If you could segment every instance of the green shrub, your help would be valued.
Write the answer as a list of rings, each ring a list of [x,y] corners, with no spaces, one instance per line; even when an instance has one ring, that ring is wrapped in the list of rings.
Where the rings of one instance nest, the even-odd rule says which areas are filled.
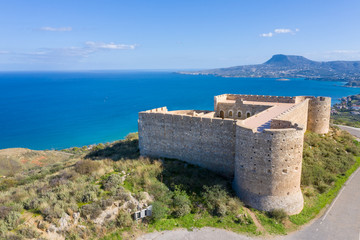
[[[12,208],[7,206],[0,206],[0,219],[4,220],[5,219],[6,219],[12,210]]]
[[[81,215],[86,218],[89,217],[91,218],[89,219],[94,219],[98,217],[101,213],[102,212],[101,208],[98,203],[90,203],[92,204],[88,204],[81,207]]]
[[[129,141],[138,140],[138,133],[137,132],[135,133],[129,133],[125,138],[126,141]]]
[[[191,209],[191,202],[188,196],[185,191],[179,189],[181,188],[177,187],[176,188],[174,192],[173,203],[173,209],[174,207],[173,213],[175,216],[176,217],[181,217],[186,215],[190,213]]]
[[[90,160],[80,160],[82,161],[78,161],[75,165],[75,170],[77,173],[84,174],[90,174],[96,171],[100,168],[100,162],[98,162]]]
[[[125,202],[130,200],[131,198],[130,194],[127,192],[126,191],[123,187],[118,187],[115,191],[114,195],[113,196],[115,200],[120,200]]]
[[[117,174],[111,174],[107,179],[103,181],[103,184],[104,190],[109,191],[114,188],[115,188],[123,183],[123,178],[120,173],[115,173]]]
[[[284,221],[288,216],[284,210],[282,209],[275,209],[271,211],[270,211],[267,213],[269,217],[273,218],[279,222],[280,222],[280,223]]]
[[[223,216],[227,213],[227,208],[226,204],[228,201],[229,197],[226,191],[223,187],[219,185],[214,185],[216,186],[207,187],[209,186],[204,186],[204,191],[202,195],[204,204],[210,212],[211,213],[217,216]]]
[[[158,201],[154,201],[152,205],[152,219],[155,221],[157,221],[161,219],[166,218],[169,212],[169,210],[167,206],[163,203]]]
[[[114,200],[115,199],[109,198],[107,199],[105,199],[101,200],[99,204],[102,210],[104,210],[108,207],[109,207],[113,204]]]
[[[19,220],[21,215],[19,212],[12,211],[4,218],[4,222],[8,229],[13,229],[19,224]]]
[[[101,150],[105,148],[105,145],[102,143],[101,143],[97,145],[92,149],[95,151]]]
[[[5,224],[4,220],[0,220],[0,237],[5,235],[5,234],[8,230],[6,223]]]
[[[68,181],[69,180],[73,178],[73,174],[71,172],[65,171],[63,171],[58,174],[50,178],[49,183],[49,184],[51,187],[55,187],[57,186],[66,184]]]
[[[152,182],[148,188],[149,188],[148,192],[152,192],[150,193],[154,196],[155,200],[160,201],[167,204],[171,204],[173,194],[165,184],[157,181],[153,182]]]
[[[133,225],[133,221],[131,217],[130,213],[123,210],[120,210],[116,218],[116,225],[121,228],[128,227],[132,226]]]
[[[238,197],[233,197],[229,199],[227,205],[227,210],[234,215],[237,215],[241,210],[241,206],[242,208],[243,204]]]
[[[97,186],[93,185],[87,185],[84,190],[83,194],[81,198],[81,202],[86,203],[91,202],[97,200],[97,196],[99,192],[99,190]]]
[[[13,233],[8,233],[5,237],[6,240],[22,240],[25,239],[21,236],[17,235]]]
[[[48,206],[40,207],[40,211],[44,217],[45,220],[50,222],[54,220],[52,219],[57,219],[62,217],[65,212],[64,211],[58,204],[56,204],[52,206]]]
[[[23,227],[19,229],[17,230],[19,231],[17,231],[20,235],[25,237],[27,238],[34,239],[39,237],[41,235],[33,229],[29,227]]]

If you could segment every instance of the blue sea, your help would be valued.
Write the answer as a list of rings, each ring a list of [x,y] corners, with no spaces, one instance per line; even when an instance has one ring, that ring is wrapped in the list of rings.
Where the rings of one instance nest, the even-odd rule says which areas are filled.
[[[358,89],[342,87],[343,83],[338,82],[313,81],[301,79],[292,79],[288,81],[278,81],[274,79],[260,78],[256,79],[226,78],[211,76],[182,75],[170,72],[142,71],[93,71],[91,72],[13,72],[0,73],[0,148],[22,147],[39,150],[48,149],[59,149],[114,141],[124,138],[128,133],[137,131],[137,124],[138,112],[158,107],[167,106],[169,110],[184,109],[194,109],[213,110],[213,96],[225,93],[234,93],[290,96],[303,95],[328,96],[333,97],[333,103],[341,97],[359,93]]]

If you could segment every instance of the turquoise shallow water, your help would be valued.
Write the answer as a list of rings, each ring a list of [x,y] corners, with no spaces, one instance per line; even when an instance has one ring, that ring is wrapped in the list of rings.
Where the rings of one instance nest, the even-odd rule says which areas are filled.
[[[119,71],[117,72],[54,72],[0,73],[0,148],[23,147],[34,149],[59,149],[76,146],[80,146],[103,142],[115,141],[124,137],[130,132],[137,131],[137,115],[139,111],[165,106],[170,110],[183,109],[194,109],[213,110],[213,96],[225,93],[257,94],[290,96],[303,95],[328,96],[333,97],[333,103],[340,97],[359,93],[359,89],[342,87],[342,82],[327,82],[292,79],[288,81],[278,81],[264,78],[256,79],[226,78],[210,76],[203,76],[181,75],[169,72],[141,72]]]

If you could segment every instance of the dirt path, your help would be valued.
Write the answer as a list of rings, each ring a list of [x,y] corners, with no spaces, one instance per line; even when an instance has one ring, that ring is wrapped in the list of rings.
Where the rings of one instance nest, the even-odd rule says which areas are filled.
[[[266,231],[257,218],[255,214],[248,209],[249,208],[244,207],[244,208],[248,215],[249,214],[253,220],[255,225],[257,228],[257,230],[263,233],[267,232]]]

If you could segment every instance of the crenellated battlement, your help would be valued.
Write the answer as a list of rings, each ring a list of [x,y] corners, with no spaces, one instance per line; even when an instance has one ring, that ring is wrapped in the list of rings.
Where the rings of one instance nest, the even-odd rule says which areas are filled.
[[[257,209],[268,211],[275,209],[283,209],[289,214],[295,214],[301,212],[303,205],[303,199],[300,188],[301,170],[304,133],[306,129],[319,133],[327,133],[329,126],[331,99],[326,97],[297,96],[293,97],[257,95],[244,95],[225,94],[214,97],[214,111],[190,110],[169,111],[166,107],[157,108],[139,113],[139,146],[141,155],[153,157],[173,158],[185,161],[211,170],[229,178],[233,178],[233,188],[243,202]]]

